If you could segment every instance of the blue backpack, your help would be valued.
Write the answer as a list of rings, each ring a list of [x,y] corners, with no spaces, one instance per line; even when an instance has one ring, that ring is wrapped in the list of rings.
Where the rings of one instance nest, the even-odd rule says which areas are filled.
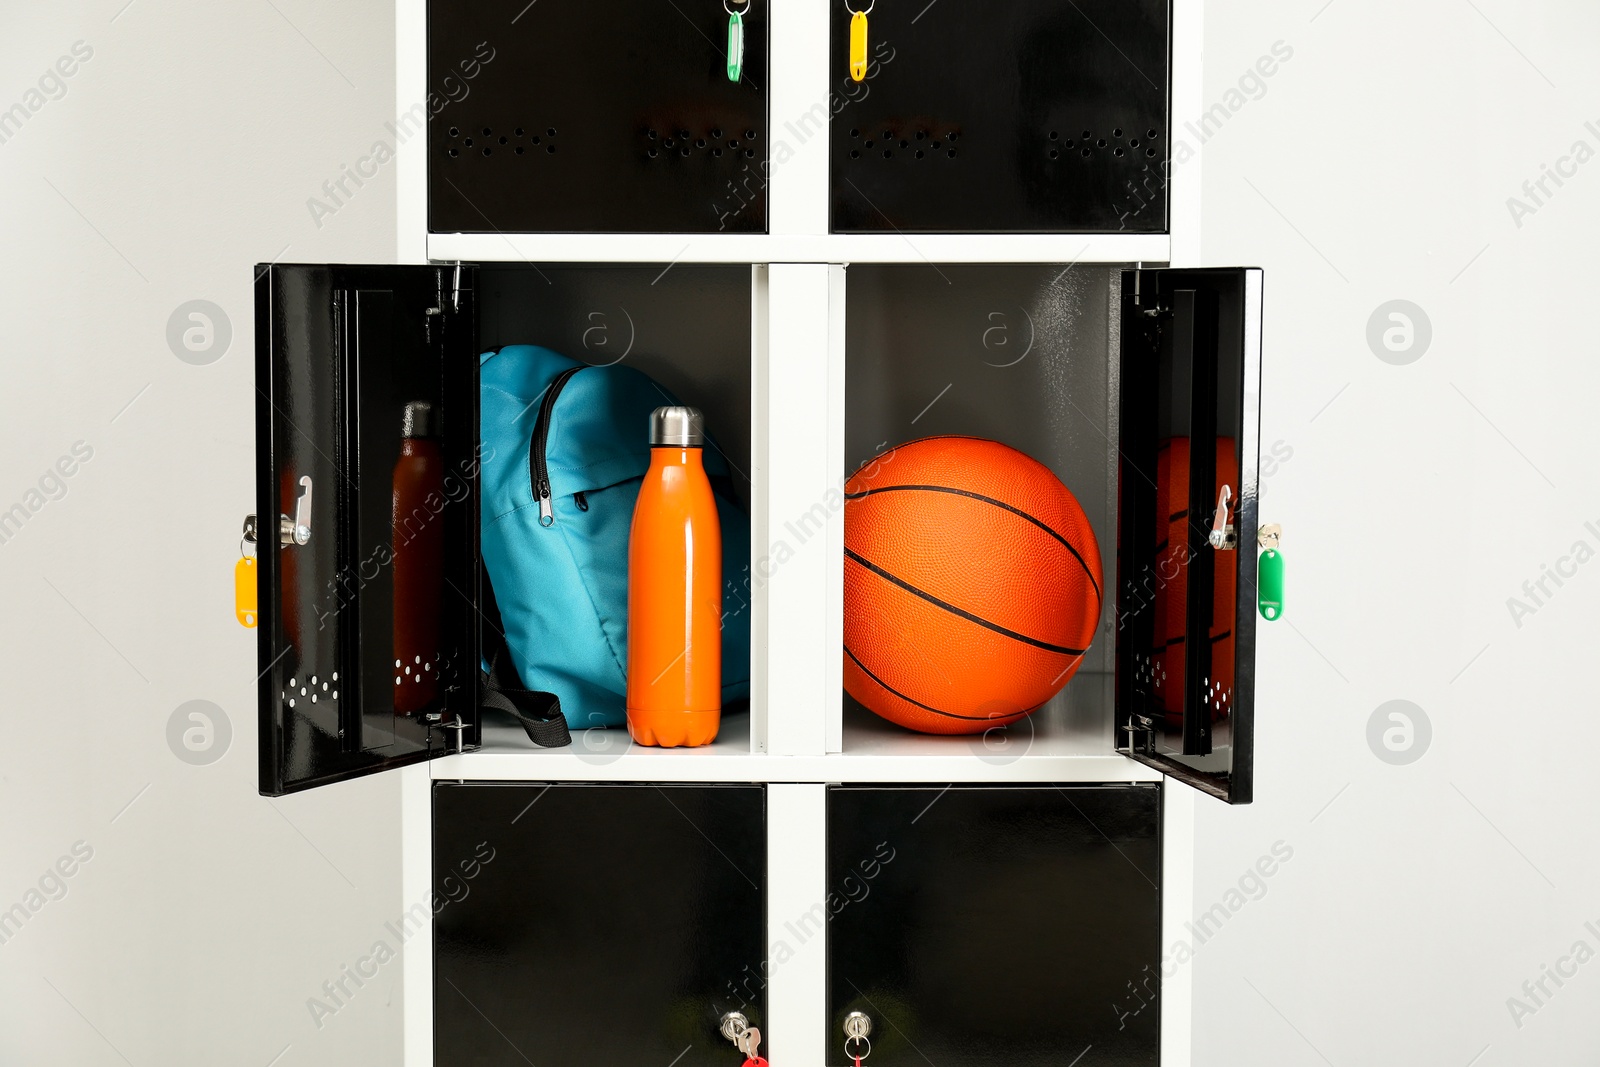
[[[533,740],[544,745],[566,744],[567,730],[625,724],[629,534],[635,502],[650,461],[647,418],[656,407],[680,401],[641,371],[625,366],[589,366],[535,345],[509,345],[480,356],[481,550],[505,638],[505,652],[523,691],[495,664],[484,703],[516,713]],[[749,563],[749,521],[731,494],[727,463],[709,438],[704,461],[718,505],[724,554],[722,693],[724,709],[749,697],[749,604],[744,592]],[[485,648],[494,649],[500,635],[485,631]]]

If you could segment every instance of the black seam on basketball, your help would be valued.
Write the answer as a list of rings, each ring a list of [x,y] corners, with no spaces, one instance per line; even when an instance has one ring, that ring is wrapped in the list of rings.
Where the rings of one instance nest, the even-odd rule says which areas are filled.
[[[867,676],[888,693],[919,708],[938,715],[966,721],[992,721],[998,723],[1022,717],[1030,713],[1025,711],[1003,716],[966,716],[937,709],[914,699],[892,687],[868,668],[852,651],[846,643],[843,647],[846,654]]]
[[[846,493],[846,500],[858,499],[884,492],[895,491],[917,491],[938,492],[963,496],[995,506],[1018,516],[1035,525],[1060,542],[1079,563],[1095,591],[1098,605],[1103,604],[1103,593],[1097,580],[1076,548],[1059,533],[1042,521],[1027,512],[999,500],[966,490],[934,485],[909,484],[878,487],[854,493]]]
[[[1087,650],[1055,645],[1015,632],[935,597],[872,563],[846,547],[846,556],[880,577],[924,600],[962,618],[1023,643],[1056,653],[1081,657]]]

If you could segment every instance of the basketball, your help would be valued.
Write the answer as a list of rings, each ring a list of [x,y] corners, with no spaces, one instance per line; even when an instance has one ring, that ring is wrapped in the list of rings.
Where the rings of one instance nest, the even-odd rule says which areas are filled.
[[[1094,636],[1104,597],[1101,560],[1091,525],[1072,493],[1045,465],[997,441],[942,435],[899,445],[862,466],[845,484],[844,685],[850,695],[877,715],[910,729],[934,734],[971,734],[1019,721],[1053,697],[1075,673]]]

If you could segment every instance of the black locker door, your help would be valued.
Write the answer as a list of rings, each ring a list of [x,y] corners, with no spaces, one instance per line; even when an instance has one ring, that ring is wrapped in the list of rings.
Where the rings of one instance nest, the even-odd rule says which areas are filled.
[[[256,267],[258,599],[260,791],[278,795],[421,760],[455,742],[440,726],[460,716],[468,726],[462,743],[476,745],[477,409],[472,273],[459,268],[403,266],[263,265]],[[416,452],[401,466],[408,414]],[[423,463],[426,476],[399,484]]]
[[[765,1030],[766,858],[764,786],[698,785],[436,783],[434,793],[435,1062],[438,1067],[609,1064],[718,1067],[739,1063],[739,1052],[717,1031],[722,1013],[736,1009]]]
[[[1252,799],[1261,343],[1262,271],[1250,268],[1124,271],[1121,324],[1116,700],[1118,745],[1136,758],[1232,804]]]
[[[1170,0],[1007,0],[1003,3],[883,3],[872,6],[868,19],[868,78],[856,84],[847,75],[851,11],[869,9],[868,0],[832,0],[830,68],[835,89],[830,139],[833,232],[1166,232],[1171,139],[1168,131]]]
[[[427,125],[429,226],[431,232],[765,232],[766,223],[768,0],[727,5],[745,18],[745,59],[740,82],[727,78],[728,11],[720,0],[625,0],[603,5],[574,0],[429,0],[428,99],[400,119],[408,137]],[[823,112],[809,122],[818,137],[827,118]]]
[[[1157,1064],[1159,1052],[1160,871],[1159,786],[927,786],[836,786],[828,792],[828,1065],[845,1067],[861,1046],[845,1047],[844,1021],[849,1012],[863,1012],[872,1021],[870,1067],[1098,1067]]]

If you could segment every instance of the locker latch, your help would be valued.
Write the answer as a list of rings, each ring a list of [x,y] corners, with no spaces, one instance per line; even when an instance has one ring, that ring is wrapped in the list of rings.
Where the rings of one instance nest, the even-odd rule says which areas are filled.
[[[1228,520],[1230,506],[1232,499],[1232,490],[1226,483],[1220,488],[1208,542],[1216,550],[1234,550],[1237,546],[1235,528]]]
[[[309,476],[302,476],[298,481],[301,491],[296,501],[294,517],[280,514],[280,542],[285,545],[305,546],[311,538],[311,526],[313,483]]]

